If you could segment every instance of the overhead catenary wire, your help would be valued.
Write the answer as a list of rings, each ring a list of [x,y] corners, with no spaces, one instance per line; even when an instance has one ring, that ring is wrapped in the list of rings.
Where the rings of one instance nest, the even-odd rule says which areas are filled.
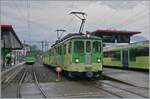
[[[40,26],[40,27],[49,30],[52,29],[46,25],[39,23],[37,21],[34,20],[28,19],[28,17],[24,15],[23,15],[23,13],[22,13],[23,11],[21,11],[21,10],[15,2],[13,2],[14,6],[17,10],[19,15],[20,14],[20,17],[23,18],[26,22],[27,23],[28,20],[30,24],[32,24],[32,25],[37,25],[37,26]],[[27,25],[29,25],[27,24]],[[28,27],[28,26],[27,27]]]

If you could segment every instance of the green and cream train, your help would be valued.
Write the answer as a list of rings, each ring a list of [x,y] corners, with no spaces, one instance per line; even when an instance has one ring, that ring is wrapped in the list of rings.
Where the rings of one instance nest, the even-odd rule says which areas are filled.
[[[83,75],[87,77],[99,77],[101,76],[102,68],[103,53],[102,48],[102,39],[99,37],[82,34],[69,34],[60,40],[56,41],[56,43],[51,46],[50,50],[49,50],[43,54],[43,63],[49,66],[53,67],[57,67],[57,66],[61,67],[64,72],[67,73],[68,76],[71,77],[78,75],[80,76]]]
[[[124,46],[120,46],[113,48],[104,48],[104,52],[103,65],[108,67],[112,67],[128,69],[134,69],[145,70],[149,70],[149,41],[145,41],[145,42],[136,43]]]

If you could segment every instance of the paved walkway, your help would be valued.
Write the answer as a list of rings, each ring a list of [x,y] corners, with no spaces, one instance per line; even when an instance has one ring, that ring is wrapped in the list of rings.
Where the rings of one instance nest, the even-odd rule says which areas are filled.
[[[147,73],[135,71],[124,70],[116,69],[107,68],[103,68],[103,74],[112,78],[120,80],[124,82],[127,82],[128,83],[136,86],[148,88],[149,86],[149,73]]]

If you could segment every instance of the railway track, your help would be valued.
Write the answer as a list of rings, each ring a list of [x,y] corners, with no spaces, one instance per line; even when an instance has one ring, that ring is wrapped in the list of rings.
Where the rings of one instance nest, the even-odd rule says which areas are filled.
[[[21,86],[23,82],[24,78],[25,79],[27,72],[27,70],[24,70],[24,71],[23,75],[22,75],[17,88],[17,98],[21,98]]]
[[[91,81],[87,83],[86,81],[86,84],[94,86],[94,87],[104,91],[115,96],[119,98],[127,98],[127,97],[123,95],[119,95],[121,94],[114,92],[116,91],[111,90],[108,89],[104,87],[103,89],[102,84],[103,86],[107,86],[111,87],[115,90],[115,89],[118,90],[122,91],[126,94],[131,94],[137,96],[141,98],[148,98],[148,97],[143,95],[129,90],[124,88],[118,87],[118,86],[103,82],[102,82],[100,86],[99,82],[94,81]],[[119,83],[121,82],[117,82],[115,83]],[[136,88],[135,85],[134,87]],[[133,87],[133,86],[132,85],[132,87]]]
[[[141,87],[127,82],[114,78],[103,74],[102,76],[107,79],[118,82],[131,86],[139,88],[150,89],[146,87]]]
[[[47,96],[45,92],[40,85],[38,81],[36,73],[34,69],[33,70],[33,66],[32,64],[32,68],[31,72],[32,70],[32,75],[34,82],[36,86],[39,90],[41,95],[43,98],[47,98]],[[26,78],[26,76],[29,71],[26,70],[28,69],[25,69],[23,75],[22,75],[17,88],[17,98],[21,98],[21,87],[25,78]]]
[[[37,78],[35,70],[31,69],[33,70],[33,74],[34,80],[36,85],[40,91],[43,97],[43,98],[47,98],[47,96],[45,92],[40,85],[37,79]],[[32,67],[33,69],[33,66]]]
[[[123,90],[127,92],[131,93],[144,98],[149,98],[145,96],[135,92],[122,88],[115,85],[112,85],[108,83],[103,82],[104,84],[118,89]]]

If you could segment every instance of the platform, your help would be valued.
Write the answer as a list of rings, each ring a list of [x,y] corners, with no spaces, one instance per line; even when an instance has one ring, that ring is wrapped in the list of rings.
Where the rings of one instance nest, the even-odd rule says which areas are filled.
[[[13,66],[11,66],[8,68],[0,70],[2,71],[1,74],[1,75],[5,74],[10,71],[18,67],[18,66],[22,66],[25,62],[20,62],[22,63],[19,63]]]
[[[149,73],[134,71],[128,70],[114,69],[108,68],[104,68],[103,71],[103,75],[106,75],[107,76],[121,81],[124,82],[137,86],[147,88],[149,88]]]

